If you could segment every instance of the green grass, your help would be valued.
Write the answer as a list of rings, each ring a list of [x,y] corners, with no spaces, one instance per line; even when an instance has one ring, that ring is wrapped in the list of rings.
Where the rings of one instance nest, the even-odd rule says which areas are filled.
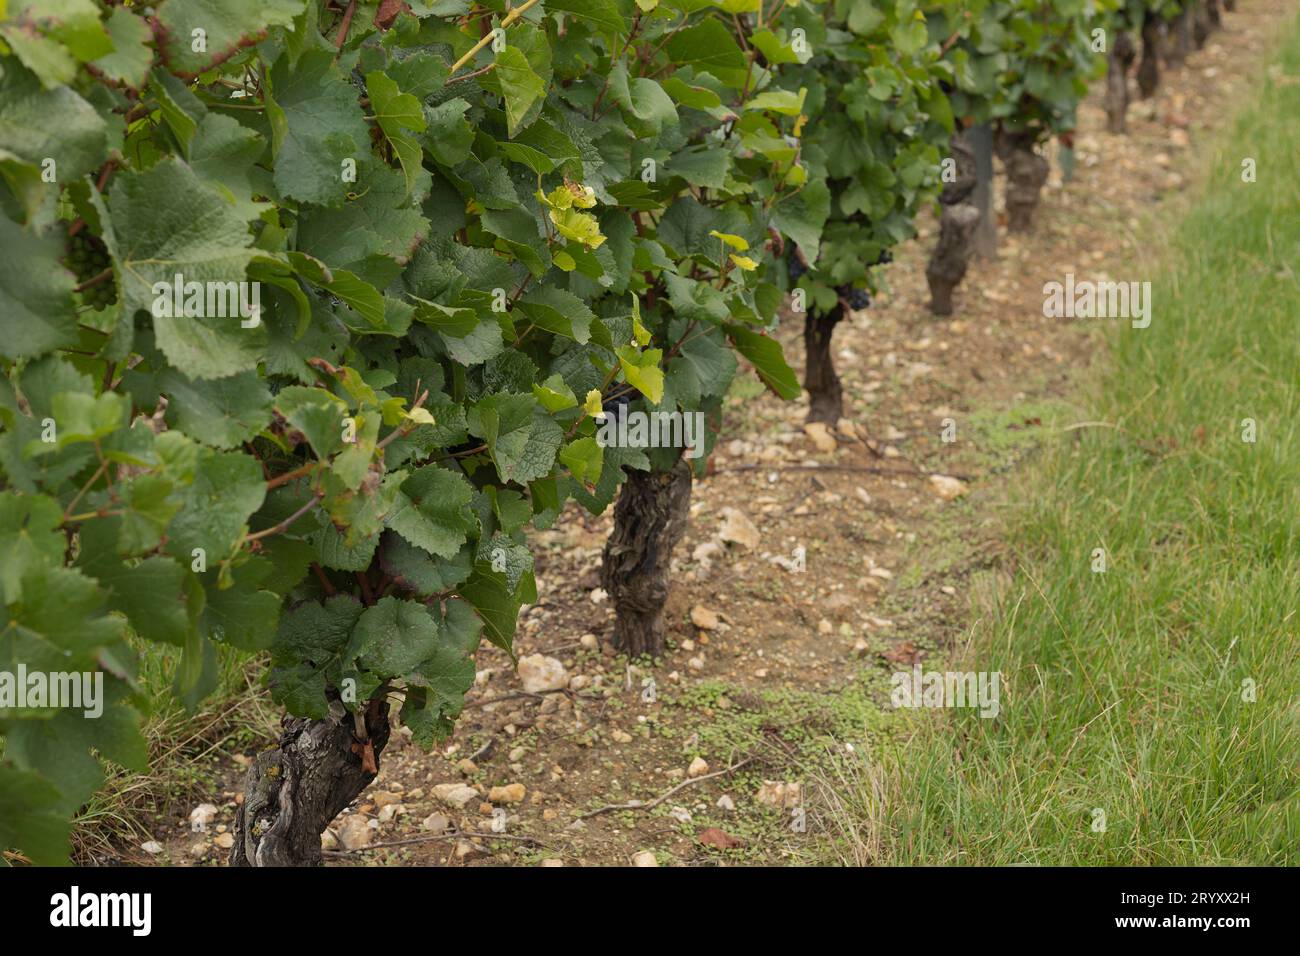
[[[141,656],[139,680],[149,699],[150,711],[142,729],[150,750],[150,770],[139,774],[114,767],[106,782],[73,821],[73,861],[89,865],[122,847],[132,848],[158,835],[153,831],[158,821],[185,815],[200,802],[222,803],[217,784],[228,754],[273,739],[278,715],[260,685],[263,666],[253,655],[228,647],[217,647],[215,689],[191,712],[180,706],[171,688],[179,653],[174,649],[138,640]]]
[[[1300,27],[1295,23],[1278,61],[1289,82],[1260,79],[1257,100],[1211,159],[1209,180],[1165,245],[1159,269],[1122,278],[1152,278],[1156,316],[1147,330],[1113,327],[1107,356],[1084,397],[1088,420],[1109,424],[1061,431],[1010,499],[1014,571],[998,585],[957,668],[1004,673],[1001,717],[984,721],[970,711],[930,711],[920,733],[873,764],[842,768],[826,818],[837,835],[830,853],[840,861],[881,863],[1106,865],[1295,864],[1300,858],[1300,614],[1300,288],[1300,182],[1294,174],[1300,131]],[[1244,157],[1258,160],[1259,182],[1240,181]],[[1109,568],[1102,574],[1089,568],[1095,548],[1105,548]],[[1257,441],[1243,442],[1243,419],[1256,421]]]

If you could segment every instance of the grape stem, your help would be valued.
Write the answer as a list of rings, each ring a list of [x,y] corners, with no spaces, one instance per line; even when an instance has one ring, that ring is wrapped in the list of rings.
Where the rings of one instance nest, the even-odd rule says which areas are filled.
[[[113,270],[111,266],[106,268],[96,275],[75,287],[75,291],[80,293],[101,283],[112,276]]]
[[[347,36],[356,8],[357,0],[350,0],[341,20],[339,32],[336,41],[336,48],[340,53],[346,41]]]
[[[317,506],[322,498],[318,495],[314,495],[310,500],[291,515],[275,525],[256,533],[245,535],[244,543],[252,542],[284,531],[296,521]]]

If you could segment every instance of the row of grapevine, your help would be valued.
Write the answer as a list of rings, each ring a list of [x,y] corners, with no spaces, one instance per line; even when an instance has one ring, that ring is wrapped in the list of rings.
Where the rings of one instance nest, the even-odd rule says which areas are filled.
[[[13,679],[0,689],[0,843],[42,863],[66,858],[70,820],[103,782],[106,766],[146,768],[139,655],[150,644],[170,649],[175,696],[192,707],[214,688],[219,645],[268,654],[270,695],[289,712],[279,744],[253,764],[232,864],[315,863],[323,827],[373,779],[392,727],[390,709],[425,747],[452,732],[484,638],[510,652],[519,608],[538,598],[526,530],[551,526],[571,502],[598,514],[618,501],[603,577],[619,613],[613,643],[632,655],[662,650],[668,559],[685,522],[692,478],[717,440],[723,398],[743,358],[776,395],[797,398],[800,386],[772,333],[789,299],[805,315],[814,416],[834,421],[841,401],[830,360],[830,332],[846,311],[867,304],[890,248],[912,235],[914,215],[945,186],[940,166],[949,138],[969,121],[1000,120],[1012,136],[1069,129],[1056,104],[1096,65],[1072,43],[1086,15],[1046,13],[1065,4],[896,0],[528,0],[512,8],[501,1],[160,0],[154,4],[11,0],[0,24],[0,304],[6,313],[0,376],[0,660]],[[608,442],[603,426],[650,411],[705,416],[691,449]],[[79,674],[91,675],[82,709],[57,705]],[[1042,32],[1024,32],[1024,13],[1044,13]],[[1070,69],[1064,87],[1036,53]]]

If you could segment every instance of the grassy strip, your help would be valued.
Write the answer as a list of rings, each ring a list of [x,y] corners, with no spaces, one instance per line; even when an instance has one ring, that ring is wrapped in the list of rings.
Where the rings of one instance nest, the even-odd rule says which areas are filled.
[[[1296,22],[1258,96],[1214,158],[1208,186],[1172,237],[1153,287],[1154,321],[1144,330],[1116,322],[1106,368],[1088,398],[1089,419],[1110,425],[1063,431],[1012,506],[1016,571],[976,626],[972,647],[955,669],[1003,673],[1000,717],[987,721],[972,710],[930,711],[921,731],[880,764],[842,767],[827,820],[838,826],[837,857],[852,862],[951,864],[1294,864],[1300,856],[1300,640],[1300,288],[1300,184],[1294,172],[1300,149],[1300,24]],[[1257,162],[1258,182],[1242,182],[1242,160]],[[1093,572],[1095,548],[1104,550],[1107,571]]]
[[[252,655],[227,647],[217,647],[214,691],[191,712],[182,707],[171,689],[178,656],[173,649],[141,642],[140,683],[149,697],[151,711],[142,729],[150,750],[150,768],[145,774],[116,770],[73,821],[73,860],[82,866],[114,859],[121,849],[134,853],[141,842],[159,837],[153,827],[177,814],[184,817],[199,802],[221,803],[217,782],[228,754],[273,737],[278,715],[261,688],[262,665]]]

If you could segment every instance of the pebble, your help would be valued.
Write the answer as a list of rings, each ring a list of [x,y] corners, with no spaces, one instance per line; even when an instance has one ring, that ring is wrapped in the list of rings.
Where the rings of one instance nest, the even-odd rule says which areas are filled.
[[[702,630],[714,630],[718,628],[720,621],[717,613],[701,605],[695,605],[690,612],[690,617],[694,626]]]
[[[462,783],[450,783],[433,786],[433,795],[440,801],[461,810],[470,802],[480,796],[479,791],[475,788]]]
[[[756,799],[759,803],[769,806],[781,808],[791,808],[798,805],[801,801],[801,784],[797,782],[764,781],[756,795]]]
[[[960,480],[946,475],[932,474],[929,479],[932,488],[939,497],[945,500],[953,500],[965,494],[967,490],[966,484]]]
[[[720,557],[723,552],[723,546],[716,540],[711,539],[701,543],[695,547],[692,553],[692,559],[697,562],[707,566],[716,558]]]
[[[693,759],[688,767],[687,772],[688,777],[695,778],[708,773],[709,769],[709,764],[702,758],[697,756]]]
[[[635,854],[632,859],[634,867],[658,867],[659,863],[654,853],[650,851],[642,851]]]
[[[457,841],[454,853],[457,860],[464,861],[480,857],[487,855],[485,850],[469,841],[465,840]]]
[[[818,451],[827,454],[833,453],[838,447],[837,441],[831,434],[825,423],[819,422],[810,422],[803,425],[804,431]]]
[[[509,804],[522,802],[526,794],[526,787],[521,783],[512,783],[504,786],[492,787],[489,792],[488,799],[495,804],[505,803]]]
[[[425,818],[421,824],[421,829],[436,833],[440,833],[444,832],[450,828],[451,824],[450,818],[443,814],[438,813],[434,813]]]
[[[729,507],[722,510],[723,522],[718,534],[722,541],[736,544],[745,549],[756,549],[761,542],[761,535],[754,523],[739,509]]]
[[[145,852],[152,855],[160,854],[164,851],[164,847],[159,842],[151,840],[141,844],[141,849]]]
[[[218,812],[216,805],[209,803],[204,803],[194,808],[191,812],[189,818],[192,832],[206,832],[208,826],[215,818]]]
[[[569,676],[563,664],[558,659],[537,654],[521,657],[518,666],[518,673],[526,693],[543,693],[562,690],[568,685]]]
[[[369,845],[372,841],[376,831],[370,827],[366,819],[358,815],[350,815],[345,817],[338,829],[338,841],[344,848],[349,850],[358,849]]]

